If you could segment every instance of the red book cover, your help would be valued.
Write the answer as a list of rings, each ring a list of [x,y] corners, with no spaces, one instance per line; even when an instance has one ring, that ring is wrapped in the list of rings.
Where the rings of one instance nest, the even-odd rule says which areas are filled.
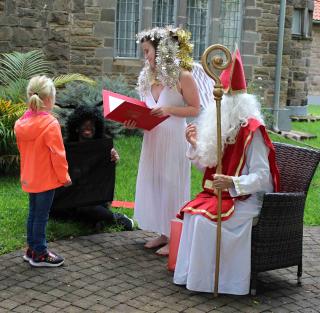
[[[134,120],[137,124],[137,128],[141,128],[146,130],[150,130],[169,117],[170,116],[158,117],[154,116],[150,114],[151,109],[146,106],[146,103],[136,99],[112,92],[104,89],[102,93],[103,97],[104,117],[111,120],[122,123],[128,120]]]

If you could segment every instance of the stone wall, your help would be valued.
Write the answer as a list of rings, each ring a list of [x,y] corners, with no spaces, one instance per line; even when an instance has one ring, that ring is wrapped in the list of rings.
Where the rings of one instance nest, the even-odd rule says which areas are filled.
[[[114,59],[116,0],[0,0],[0,52],[19,51],[27,51],[33,49],[43,49],[47,59],[51,62],[53,73],[64,73],[79,72],[90,76],[113,75],[124,74],[129,82],[134,84],[142,64],[139,59]],[[275,0],[244,0],[243,15],[243,29],[241,47],[247,80],[254,82],[256,92],[260,94],[264,105],[272,107],[274,94],[274,85],[278,34],[279,4],[275,4]],[[311,0],[287,0],[284,45],[282,61],[281,91],[280,106],[305,104],[307,93],[307,87],[306,78],[308,74],[309,57],[308,51],[312,41],[292,38],[291,31],[293,8],[297,6],[306,7]],[[144,28],[151,23],[152,0],[143,0]],[[177,14],[179,23],[184,23],[186,19],[182,12],[185,11],[186,0],[179,0]],[[213,0],[214,12],[219,6],[220,0]],[[213,15],[212,26],[217,25],[218,17]]]
[[[32,0],[0,0],[0,52],[21,51],[28,51],[34,49],[43,49],[46,57],[52,64],[53,73],[58,74],[76,72],[88,75],[92,77],[107,74],[114,75],[121,71],[130,79],[134,81],[141,65],[141,61],[113,61],[116,0],[44,0],[40,1]]]
[[[272,107],[274,102],[275,76],[276,60],[278,33],[278,27],[280,4],[275,4],[273,0],[245,0],[245,17],[243,26],[244,30],[243,37],[243,45],[242,49],[247,78],[252,78],[253,91],[261,96],[263,106]],[[291,36],[291,27],[292,5],[288,0],[287,3],[284,42],[282,62],[281,91],[280,98],[280,106],[286,106],[290,58]]]
[[[245,0],[245,14],[243,26],[242,51],[247,78],[251,80],[254,87],[254,91],[260,95],[265,106],[272,107],[274,101],[275,79],[276,62],[280,5],[275,3],[274,0]],[[313,9],[312,1],[306,0],[288,0],[286,6],[286,14],[284,36],[284,42],[282,58],[282,65],[280,95],[280,107],[305,105],[307,102],[307,80],[310,62],[310,53],[311,39],[304,36],[298,37],[293,37],[291,29],[293,12],[294,8],[303,8]]]
[[[313,26],[313,38],[311,50],[310,67],[310,69],[308,79],[308,87],[309,95],[314,96],[320,96],[320,23],[314,23]]]
[[[69,69],[69,61],[70,57],[69,50],[69,24],[70,16],[69,12],[70,8],[69,1],[48,1],[18,0],[14,1],[4,0],[4,9],[0,14],[0,52],[23,51],[27,51],[35,49],[43,49],[48,60],[52,61],[52,66],[53,72],[66,73]]]
[[[310,36],[309,38],[304,34],[305,30],[303,28],[303,36],[298,36],[292,35],[290,54],[290,60],[291,58],[288,83],[288,87],[287,106],[302,106],[307,105],[308,87],[308,78],[310,63],[311,49],[312,39]],[[313,10],[313,1],[307,0],[293,0],[294,8],[301,9],[308,9]]]
[[[310,61],[311,40],[301,39],[292,40],[291,49],[291,64],[288,83],[288,89],[287,106],[302,106],[307,104],[308,86],[308,79],[307,81],[309,71]]]

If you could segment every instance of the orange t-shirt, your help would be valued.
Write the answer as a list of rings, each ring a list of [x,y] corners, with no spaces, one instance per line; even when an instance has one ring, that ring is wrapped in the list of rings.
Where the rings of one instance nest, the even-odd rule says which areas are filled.
[[[71,180],[68,171],[68,165],[66,159],[65,149],[63,143],[60,126],[56,118],[47,112],[34,113],[27,111],[21,118],[16,121],[14,129],[18,147],[20,154],[21,184],[24,191],[31,193],[36,193],[54,189],[63,185]]]

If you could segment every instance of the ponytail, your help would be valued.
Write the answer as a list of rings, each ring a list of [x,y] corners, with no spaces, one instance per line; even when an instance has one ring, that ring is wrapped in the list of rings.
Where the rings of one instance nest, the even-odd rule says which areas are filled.
[[[43,108],[44,108],[44,104],[40,97],[36,93],[30,96],[29,101],[28,100],[29,107],[32,111],[36,112]]]

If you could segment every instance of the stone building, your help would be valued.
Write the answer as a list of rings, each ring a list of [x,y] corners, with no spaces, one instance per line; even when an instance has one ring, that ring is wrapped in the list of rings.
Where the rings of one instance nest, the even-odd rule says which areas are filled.
[[[308,103],[313,104],[320,104],[320,0],[314,0],[313,27],[313,31],[312,35],[313,39],[312,44],[311,51],[310,70],[308,78],[309,78],[308,83],[309,81],[308,90]]]
[[[92,76],[124,74],[130,82],[134,82],[141,66],[141,54],[135,40],[135,34],[141,29],[170,24],[181,25],[192,31],[194,46],[194,57],[198,60],[206,47],[214,43],[221,43],[233,50],[236,42],[239,46],[242,54],[248,81],[254,81],[255,91],[259,93],[265,106],[273,108],[274,102],[277,47],[279,35],[279,13],[281,1],[269,0],[37,0],[0,0],[0,52],[7,52],[15,50],[22,51],[33,49],[43,49],[54,70],[59,73],[78,72]],[[313,0],[287,0],[286,5],[280,88],[280,115],[288,116],[293,109],[305,108],[307,101],[307,80],[310,61]]]

